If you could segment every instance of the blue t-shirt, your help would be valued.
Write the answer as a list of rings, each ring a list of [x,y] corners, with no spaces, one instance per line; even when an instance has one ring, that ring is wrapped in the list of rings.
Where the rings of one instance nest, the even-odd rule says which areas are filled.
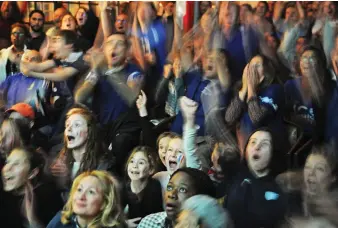
[[[6,107],[7,109],[18,103],[22,102],[27,103],[35,107],[35,102],[38,90],[41,97],[44,97],[49,85],[48,81],[35,78],[31,77],[27,77],[21,73],[16,74],[9,77],[4,81],[0,85],[0,90],[6,98]]]
[[[104,125],[109,123],[117,119],[120,115],[128,110],[128,106],[121,96],[118,94],[114,88],[106,78],[107,77],[100,76],[94,73],[95,72],[90,72],[88,76],[86,77],[85,81],[89,81],[95,85],[93,100],[93,108],[94,112],[98,115],[99,122]],[[133,81],[137,83],[142,83],[143,79],[143,74],[136,65],[131,64],[127,64],[125,68],[123,69],[124,73],[124,82]]]

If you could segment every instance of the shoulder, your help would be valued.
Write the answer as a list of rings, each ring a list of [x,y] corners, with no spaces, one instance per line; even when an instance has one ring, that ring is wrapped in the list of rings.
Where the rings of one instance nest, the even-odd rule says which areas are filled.
[[[140,68],[136,65],[134,64],[128,63],[125,69],[126,74],[127,72],[128,78],[129,80],[134,79],[138,79],[143,77],[143,73]]]
[[[61,221],[61,211],[59,211],[53,218],[47,226],[47,228],[59,228],[64,227],[64,226]]]
[[[166,212],[158,212],[160,213],[151,214],[143,218],[138,226],[138,228],[145,228],[160,227],[164,224],[166,217],[167,217]]]

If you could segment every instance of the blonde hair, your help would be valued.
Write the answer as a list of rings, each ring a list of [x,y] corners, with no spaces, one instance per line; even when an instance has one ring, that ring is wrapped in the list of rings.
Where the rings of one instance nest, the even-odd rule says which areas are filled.
[[[76,192],[79,185],[83,178],[90,176],[97,178],[101,185],[102,190],[103,194],[103,210],[99,212],[97,216],[88,224],[88,228],[111,227],[117,226],[119,227],[124,221],[120,202],[119,187],[117,180],[113,177],[106,171],[101,171],[95,170],[93,171],[88,171],[81,174],[74,180],[67,203],[66,203],[62,212],[61,221],[64,224],[68,224],[71,220],[72,216],[74,215],[72,202],[73,202],[74,193]]]

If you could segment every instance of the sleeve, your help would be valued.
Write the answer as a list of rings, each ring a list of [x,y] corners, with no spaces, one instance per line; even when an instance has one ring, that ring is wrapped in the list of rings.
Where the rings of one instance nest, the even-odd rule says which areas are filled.
[[[83,55],[81,56],[75,61],[68,66],[75,68],[78,72],[83,72],[88,70],[89,68],[89,67],[83,59]]]
[[[244,110],[245,104],[244,102],[240,100],[238,92],[232,100],[229,106],[226,111],[225,116],[226,123],[231,126],[235,124],[241,116]]]
[[[326,58],[326,59],[328,66],[331,66],[332,63],[331,58],[331,51],[333,50],[335,43],[335,38],[336,38],[335,34],[336,30],[335,25],[327,20],[324,25],[323,34],[323,47]]]
[[[146,116],[144,117],[140,117],[140,124],[142,132],[143,138],[143,144],[148,146],[154,149],[156,149],[156,143],[157,135],[153,129],[153,124],[150,122],[148,117]]]
[[[156,89],[155,96],[155,101],[158,105],[160,104],[164,104],[167,98],[168,92],[169,92],[168,90],[169,82],[170,80],[163,77],[159,82]]]
[[[322,29],[323,25],[323,24],[322,20],[318,19],[317,19],[314,24],[312,28],[312,34],[317,34]]]
[[[184,126],[183,137],[184,151],[186,158],[186,167],[198,169],[201,169],[202,167],[201,161],[196,153],[196,146],[197,146],[195,142],[196,138],[197,131],[199,128],[199,127],[195,125],[193,128],[189,128],[188,126]]]
[[[251,120],[255,125],[275,116],[278,111],[283,109],[283,96],[284,92],[282,87],[278,85],[274,86],[271,86],[261,95],[252,98],[248,103],[248,108],[249,116]]]
[[[296,53],[295,52],[296,39],[298,35],[299,30],[298,26],[295,27],[286,31],[285,32],[282,40],[277,52],[277,54],[284,66],[288,68],[288,69],[292,69],[293,68],[293,64],[295,57]]]

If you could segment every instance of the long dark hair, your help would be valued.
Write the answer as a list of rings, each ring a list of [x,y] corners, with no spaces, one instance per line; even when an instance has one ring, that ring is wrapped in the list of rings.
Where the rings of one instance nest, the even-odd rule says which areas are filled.
[[[93,113],[87,108],[83,106],[78,105],[73,108],[67,113],[66,120],[71,116],[75,114],[78,114],[85,118],[87,122],[88,131],[88,135],[86,145],[86,149],[85,153],[81,162],[80,168],[78,172],[79,173],[96,169],[100,161],[103,157],[104,153],[103,152],[103,146],[98,136],[98,132],[96,119]],[[72,150],[68,148],[66,143],[65,143],[64,147],[58,156],[61,158],[65,158],[66,164],[70,170],[75,160],[72,155]],[[67,142],[65,137],[64,141]]]
[[[315,95],[312,89],[311,95],[315,119],[316,123],[315,128],[316,128],[315,133],[316,131],[314,142],[318,143],[324,141],[324,135],[326,123],[327,115],[327,107],[329,102],[330,102],[335,85],[331,78],[330,72],[327,68],[327,64],[325,55],[323,51],[313,46],[306,46],[303,51],[301,57],[306,51],[313,51],[315,54],[317,63],[316,67],[316,71],[315,78],[308,79],[316,81],[312,84],[321,88],[317,89],[317,94]],[[300,67],[301,56],[298,62]]]

